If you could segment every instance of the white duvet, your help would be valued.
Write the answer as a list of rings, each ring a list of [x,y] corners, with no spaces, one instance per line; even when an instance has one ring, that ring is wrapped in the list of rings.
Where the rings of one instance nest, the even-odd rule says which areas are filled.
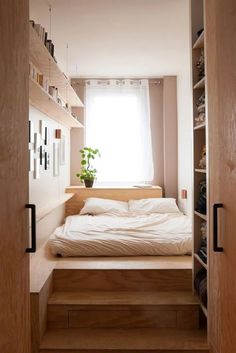
[[[74,256],[128,256],[151,255],[183,255],[191,253],[192,243],[191,224],[189,218],[179,213],[170,214],[155,214],[129,217],[125,216],[121,217],[107,214],[92,216],[88,215],[68,216],[64,225],[56,229],[50,241],[51,252],[55,255],[62,255],[63,257]]]

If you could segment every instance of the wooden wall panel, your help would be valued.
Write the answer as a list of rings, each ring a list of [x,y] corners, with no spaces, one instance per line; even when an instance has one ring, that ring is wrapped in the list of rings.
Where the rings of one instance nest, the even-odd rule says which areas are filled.
[[[28,219],[25,205],[28,201],[28,15],[28,0],[9,0],[0,2],[0,40],[1,44],[0,77],[1,86],[0,95],[0,193],[1,204],[0,221],[1,226],[0,235],[0,342],[0,352],[7,353],[29,353],[30,345],[29,286],[29,256],[24,252],[28,245]]]

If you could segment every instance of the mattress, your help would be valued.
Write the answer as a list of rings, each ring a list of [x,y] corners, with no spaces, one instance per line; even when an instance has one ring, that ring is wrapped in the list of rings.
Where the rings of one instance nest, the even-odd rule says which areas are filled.
[[[129,217],[125,216],[121,217],[107,214],[93,216],[89,215],[77,215],[67,217],[64,225],[56,229],[49,241],[51,252],[55,255],[60,255],[64,257],[75,256],[126,256],[155,255],[182,255],[191,254],[192,244],[191,223],[188,217],[180,213],[174,214],[155,214]]]

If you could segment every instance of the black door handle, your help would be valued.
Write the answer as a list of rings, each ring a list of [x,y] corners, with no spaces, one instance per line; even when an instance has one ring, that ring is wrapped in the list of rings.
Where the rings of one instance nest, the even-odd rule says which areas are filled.
[[[213,205],[213,248],[214,252],[223,252],[223,247],[218,246],[218,210],[219,208],[223,208],[223,204],[221,203],[217,203]]]
[[[36,206],[33,204],[26,204],[25,208],[31,209],[31,247],[26,249],[27,254],[28,253],[32,253],[36,252]]]

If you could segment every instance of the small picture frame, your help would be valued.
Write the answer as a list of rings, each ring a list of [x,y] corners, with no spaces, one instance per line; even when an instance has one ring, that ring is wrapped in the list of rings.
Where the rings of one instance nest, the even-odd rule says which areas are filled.
[[[65,165],[65,137],[66,136],[62,135],[60,141],[60,165]]]
[[[49,170],[50,166],[50,159],[49,152],[45,151],[44,154],[44,168],[45,170]]]
[[[34,150],[29,150],[29,171],[34,171]]]
[[[29,121],[29,143],[34,143],[34,122],[30,120]]]
[[[45,142],[45,130],[46,124],[45,126],[45,121],[41,120],[39,122],[40,131],[41,137]]]
[[[45,133],[44,144],[47,146],[49,142],[49,130],[47,126],[45,126]]]
[[[39,148],[40,148],[41,138],[40,134],[38,133],[34,133],[34,145],[35,153],[38,152]]]
[[[54,176],[58,176],[59,174],[59,160],[60,156],[59,155],[59,144],[54,142],[53,145],[53,174]]]
[[[40,162],[38,158],[35,158],[34,161],[34,179],[39,179],[40,177]]]

